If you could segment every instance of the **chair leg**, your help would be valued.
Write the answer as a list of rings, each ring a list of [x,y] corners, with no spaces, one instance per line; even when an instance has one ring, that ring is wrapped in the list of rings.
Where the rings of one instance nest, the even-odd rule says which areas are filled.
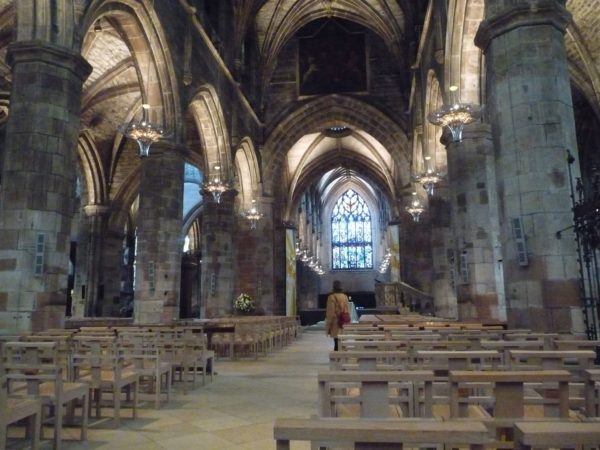
[[[30,418],[31,422],[32,432],[32,450],[38,450],[40,441],[41,431],[41,410],[40,410]],[[0,444],[6,443],[6,433],[3,440],[1,435],[0,438]],[[5,433],[7,428],[3,427],[0,430],[1,434],[3,429]]]
[[[89,396],[89,392],[83,396],[83,401],[81,415],[81,441],[87,441],[87,436],[88,420]]]
[[[62,426],[64,411],[64,405],[60,403],[56,403],[54,410],[55,409],[54,413],[55,417],[54,434],[54,450],[61,450],[62,436]]]
[[[121,387],[114,384],[113,389],[113,418],[116,426],[118,427],[120,424],[120,413],[121,391]]]

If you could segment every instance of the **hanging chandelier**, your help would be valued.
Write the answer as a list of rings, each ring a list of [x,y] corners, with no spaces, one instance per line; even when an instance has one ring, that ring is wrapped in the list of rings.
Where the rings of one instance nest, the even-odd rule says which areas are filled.
[[[410,205],[405,208],[408,213],[412,216],[414,222],[419,222],[420,216],[425,210],[425,209],[421,203],[415,192],[412,193],[414,197]]]
[[[139,147],[139,157],[147,157],[149,154],[150,146],[154,143],[165,137],[165,130],[160,126],[151,122],[148,117],[148,112],[150,108],[150,104],[142,104],[142,117],[141,121],[137,122],[133,120],[127,125],[120,127],[120,131],[127,137],[136,141]]]
[[[481,117],[481,106],[468,103],[461,103],[457,101],[452,101],[450,105],[443,105],[440,109],[429,114],[428,119],[431,123],[438,126],[447,127],[451,133],[453,142],[460,142],[462,139],[462,134],[464,126],[477,120]],[[450,86],[449,90],[452,94],[458,90],[457,86]]]
[[[242,213],[242,216],[250,221],[250,229],[256,229],[258,221],[263,217],[263,214],[258,211],[256,204],[256,200],[252,198],[252,203],[250,208]]]
[[[230,189],[229,183],[223,180],[221,173],[221,166],[218,164],[213,167],[213,172],[209,175],[208,180],[203,186],[204,191],[211,194],[215,202],[220,203],[221,195]]]
[[[414,177],[414,181],[419,183],[422,185],[428,196],[433,196],[434,192],[435,185],[439,183],[443,180],[443,176],[432,169],[427,169],[426,171]]]

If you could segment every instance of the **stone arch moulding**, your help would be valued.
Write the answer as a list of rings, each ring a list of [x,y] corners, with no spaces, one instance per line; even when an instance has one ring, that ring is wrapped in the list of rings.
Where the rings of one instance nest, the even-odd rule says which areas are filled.
[[[280,122],[272,126],[265,144],[264,171],[264,189],[266,194],[273,194],[273,181],[279,179],[278,174],[284,164],[287,152],[303,135],[322,131],[326,128],[343,124],[351,128],[364,130],[371,135],[385,147],[392,157],[395,166],[389,169],[394,176],[396,184],[402,185],[410,181],[410,154],[411,148],[405,130],[407,124],[398,124],[376,108],[362,101],[349,97],[333,94],[316,99],[303,105]]]
[[[205,175],[209,174],[214,165],[220,164],[221,168],[221,175],[227,179],[232,177],[229,144],[229,136],[227,130],[222,108],[217,94],[213,86],[208,84],[200,87],[198,91],[193,97],[189,105],[190,110],[198,131],[203,152],[204,152],[204,163]]]
[[[262,194],[260,191],[260,170],[253,143],[249,137],[242,138],[242,140],[235,154],[235,168],[238,180],[238,189],[241,205],[244,209],[250,207],[252,199]]]
[[[79,158],[86,185],[86,191],[88,196],[86,204],[93,205],[104,205],[109,201],[109,197],[107,181],[103,165],[92,135],[89,131],[85,130],[81,134],[79,139],[78,150]]]
[[[448,6],[448,21],[446,41],[444,84],[446,89],[451,85],[456,85],[458,89],[458,97],[462,102],[481,103],[481,81],[480,77],[482,66],[481,50],[474,43],[474,38],[480,23],[484,16],[484,0],[450,0]]]
[[[86,31],[92,28],[97,20],[103,17],[109,19],[119,26],[122,36],[130,50],[135,62],[140,79],[142,98],[142,102],[150,104],[152,112],[156,113],[162,121],[166,129],[172,133],[172,138],[178,143],[181,137],[182,123],[178,83],[173,61],[164,29],[151,1],[147,0],[93,0],[82,19],[81,29]]]
[[[425,116],[425,123],[422,142],[423,146],[423,159],[426,155],[431,157],[430,166],[423,169],[432,169],[438,172],[445,172],[447,169],[447,157],[445,148],[441,145],[440,141],[443,131],[441,127],[434,125],[427,120],[427,116],[434,111],[440,108],[443,104],[443,100],[439,81],[434,70],[429,70],[427,77],[427,83],[425,95],[426,95],[424,112]],[[423,160],[423,164],[427,165]]]

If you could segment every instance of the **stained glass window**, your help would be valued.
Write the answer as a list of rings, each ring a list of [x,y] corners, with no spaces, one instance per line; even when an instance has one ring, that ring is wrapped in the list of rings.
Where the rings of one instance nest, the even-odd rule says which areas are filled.
[[[353,190],[349,188],[338,200],[333,209],[331,218],[332,242],[332,265],[333,269],[373,269],[371,216],[367,203]]]

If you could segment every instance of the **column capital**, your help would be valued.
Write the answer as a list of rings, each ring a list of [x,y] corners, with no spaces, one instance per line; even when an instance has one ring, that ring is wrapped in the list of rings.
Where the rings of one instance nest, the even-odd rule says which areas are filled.
[[[94,204],[90,204],[83,207],[85,214],[89,217],[102,216],[106,215],[110,211],[110,207],[106,205]]]
[[[14,68],[15,64],[31,62],[37,63],[41,62],[56,66],[61,67],[71,72],[79,78],[83,82],[91,73],[93,68],[79,53],[75,52],[70,49],[47,42],[37,40],[35,41],[19,41],[9,44],[6,59],[9,65]]]
[[[183,144],[176,143],[165,140],[160,140],[152,144],[149,154],[147,158],[163,156],[167,155],[175,155],[184,158],[189,153],[189,149]]]
[[[486,5],[486,18],[481,23],[475,37],[475,45],[485,51],[493,39],[514,29],[526,26],[549,25],[554,27],[563,33],[572,20],[572,16],[565,7],[565,0],[510,0],[487,0]]]

